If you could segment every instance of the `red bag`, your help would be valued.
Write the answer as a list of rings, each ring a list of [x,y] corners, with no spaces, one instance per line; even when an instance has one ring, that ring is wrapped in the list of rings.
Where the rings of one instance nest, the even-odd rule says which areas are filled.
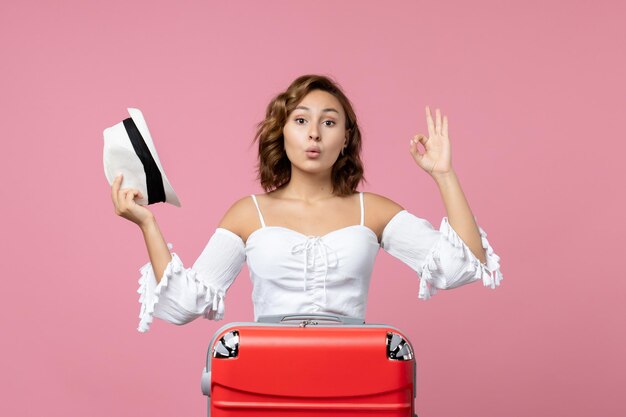
[[[342,416],[414,417],[415,377],[416,367],[412,348],[406,337],[398,330],[386,325],[365,324],[362,320],[343,316],[308,315],[261,316],[258,322],[228,324],[217,331],[210,344],[202,380],[202,392],[209,397],[209,417],[266,416]]]

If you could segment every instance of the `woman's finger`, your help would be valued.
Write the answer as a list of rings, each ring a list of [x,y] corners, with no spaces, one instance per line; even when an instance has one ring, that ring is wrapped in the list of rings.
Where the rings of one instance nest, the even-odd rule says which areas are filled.
[[[417,162],[422,156],[418,148],[418,143],[419,143],[418,139],[418,135],[415,135],[410,141],[409,152]]]
[[[442,132],[443,136],[448,137],[448,121],[447,116],[444,116],[443,119],[443,123]]]
[[[123,212],[127,210],[128,206],[127,200],[127,196],[129,189],[123,189],[118,192],[118,205],[117,207],[120,212]]]
[[[429,106],[426,106],[426,117],[429,136],[430,137],[431,137],[435,135],[435,130],[434,125]]]
[[[414,136],[414,137],[411,141],[410,151],[413,156],[419,159],[426,153],[426,147],[425,145],[429,138],[422,134],[418,134]],[[424,149],[424,153],[422,154],[418,147],[419,142],[420,143],[421,143]]]
[[[435,132],[439,135],[441,135],[442,124],[441,119],[441,114],[440,109],[437,108],[436,110],[435,127]]]
[[[139,190],[133,189],[129,189],[126,194],[125,197],[125,201],[129,207],[133,205],[135,197],[140,195],[141,194]]]
[[[118,195],[123,176],[120,173],[114,180],[112,184],[112,188],[111,193],[112,200],[115,206],[117,207],[118,203]]]

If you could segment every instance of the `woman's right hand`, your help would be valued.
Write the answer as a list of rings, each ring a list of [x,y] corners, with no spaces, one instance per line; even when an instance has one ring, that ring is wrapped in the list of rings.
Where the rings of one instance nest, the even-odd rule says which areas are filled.
[[[142,198],[143,196],[139,190],[130,188],[119,190],[123,179],[123,175],[118,175],[112,183],[112,198],[116,214],[131,221],[141,227],[145,225],[154,218],[152,212],[146,208],[136,203],[133,198],[137,197]]]

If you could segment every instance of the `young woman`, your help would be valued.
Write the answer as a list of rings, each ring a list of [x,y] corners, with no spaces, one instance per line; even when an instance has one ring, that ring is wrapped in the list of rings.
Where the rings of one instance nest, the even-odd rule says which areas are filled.
[[[428,106],[426,112],[428,136],[418,134],[410,142],[409,151],[418,166],[429,174],[438,185],[447,212],[438,231],[427,221],[409,213],[396,203],[380,195],[355,191],[364,176],[360,157],[361,135],[351,103],[337,84],[325,76],[306,75],[298,78],[268,104],[265,120],[259,124],[256,139],[259,145],[259,179],[266,193],[244,197],[232,205],[194,265],[186,269],[176,254],[170,252],[152,213],[133,201],[141,193],[134,189],[120,189],[122,177],[117,177],[112,186],[112,197],[116,213],[138,225],[143,233],[150,260],[142,269],[139,288],[141,307],[139,331],[146,332],[154,316],[175,324],[184,324],[200,316],[216,320],[223,318],[225,294],[247,260],[252,282],[255,320],[261,315],[291,313],[329,313],[364,318],[370,278],[376,254],[381,247],[416,271],[421,279],[418,298],[427,299],[439,289],[453,288],[481,279],[484,285],[495,289],[502,278],[499,268],[499,258],[488,243],[485,232],[477,225],[452,167],[447,118],[436,109],[434,121]],[[418,151],[418,143],[422,143],[425,152]]]

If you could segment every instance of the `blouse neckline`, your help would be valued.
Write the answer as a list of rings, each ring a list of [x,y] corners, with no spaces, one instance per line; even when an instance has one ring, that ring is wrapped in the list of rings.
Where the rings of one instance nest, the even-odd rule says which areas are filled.
[[[375,233],[372,229],[364,225],[356,224],[357,225],[352,225],[333,230],[325,234],[321,235],[308,235],[290,228],[282,226],[265,226],[257,229],[250,234],[245,244],[246,247],[251,238],[265,229],[282,229],[300,236],[305,239],[309,239],[314,238],[322,239],[334,234],[354,228],[359,228],[363,229],[379,244],[377,235]]]

